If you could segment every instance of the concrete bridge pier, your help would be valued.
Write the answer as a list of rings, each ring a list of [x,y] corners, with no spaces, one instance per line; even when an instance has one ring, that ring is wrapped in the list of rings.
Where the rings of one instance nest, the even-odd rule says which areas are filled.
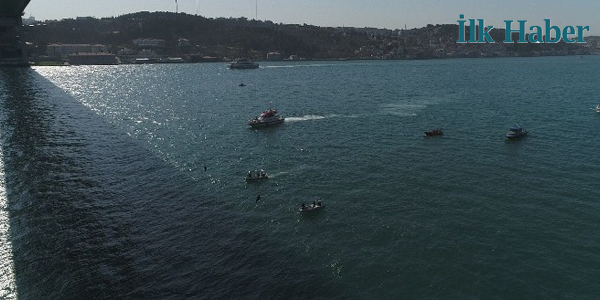
[[[23,28],[21,16],[14,17],[0,16],[0,67],[5,66],[29,66],[27,53],[25,44],[23,41]]]

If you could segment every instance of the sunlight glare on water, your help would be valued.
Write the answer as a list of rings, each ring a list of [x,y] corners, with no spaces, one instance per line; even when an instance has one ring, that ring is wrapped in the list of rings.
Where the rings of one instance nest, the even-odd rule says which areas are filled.
[[[16,294],[14,271],[12,252],[12,246],[10,240],[10,221],[8,215],[8,208],[6,192],[3,151],[2,146],[3,143],[0,142],[0,299],[17,299]],[[0,135],[0,139],[5,139],[5,137]]]

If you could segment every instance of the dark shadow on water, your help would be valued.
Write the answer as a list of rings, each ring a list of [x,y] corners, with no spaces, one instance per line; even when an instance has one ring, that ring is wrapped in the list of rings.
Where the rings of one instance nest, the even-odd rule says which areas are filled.
[[[295,253],[276,241],[267,240],[260,231],[246,226],[245,216],[226,210],[219,199],[213,199],[201,186],[158,158],[32,69],[0,69],[0,133],[5,165],[7,196],[17,293],[18,299],[315,299],[350,298],[342,293],[340,284],[324,274],[314,266],[304,266]]]

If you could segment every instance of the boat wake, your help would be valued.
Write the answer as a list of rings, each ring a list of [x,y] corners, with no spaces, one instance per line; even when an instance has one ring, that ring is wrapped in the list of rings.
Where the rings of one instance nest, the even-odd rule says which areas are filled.
[[[264,66],[264,68],[291,68],[310,67],[327,67],[336,66],[336,64],[291,64],[289,65],[276,65]]]
[[[268,173],[269,178],[271,179],[276,178],[281,176],[285,176],[289,174],[289,172],[283,171],[282,172],[272,173]]]
[[[286,117],[285,121],[288,122],[311,121],[309,120],[321,120],[330,117],[334,117],[334,115],[327,116],[311,115],[305,115],[301,117]]]

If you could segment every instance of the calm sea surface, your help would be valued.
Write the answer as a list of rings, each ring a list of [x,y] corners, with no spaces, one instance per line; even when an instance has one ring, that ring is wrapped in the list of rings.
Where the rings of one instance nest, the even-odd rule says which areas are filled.
[[[600,57],[570,57],[366,62],[261,63],[260,70],[229,71],[224,64],[138,65],[0,69],[0,299],[600,299],[600,115],[592,109],[600,102]],[[273,106],[287,119],[282,126],[257,131],[247,128],[245,121]],[[308,216],[298,214],[299,206],[317,197],[324,198],[325,210]],[[520,124],[531,133],[521,141],[506,141],[504,135],[513,124]],[[245,184],[246,171],[264,168],[272,177],[261,183]],[[424,138],[424,131],[443,126],[445,136]]]

